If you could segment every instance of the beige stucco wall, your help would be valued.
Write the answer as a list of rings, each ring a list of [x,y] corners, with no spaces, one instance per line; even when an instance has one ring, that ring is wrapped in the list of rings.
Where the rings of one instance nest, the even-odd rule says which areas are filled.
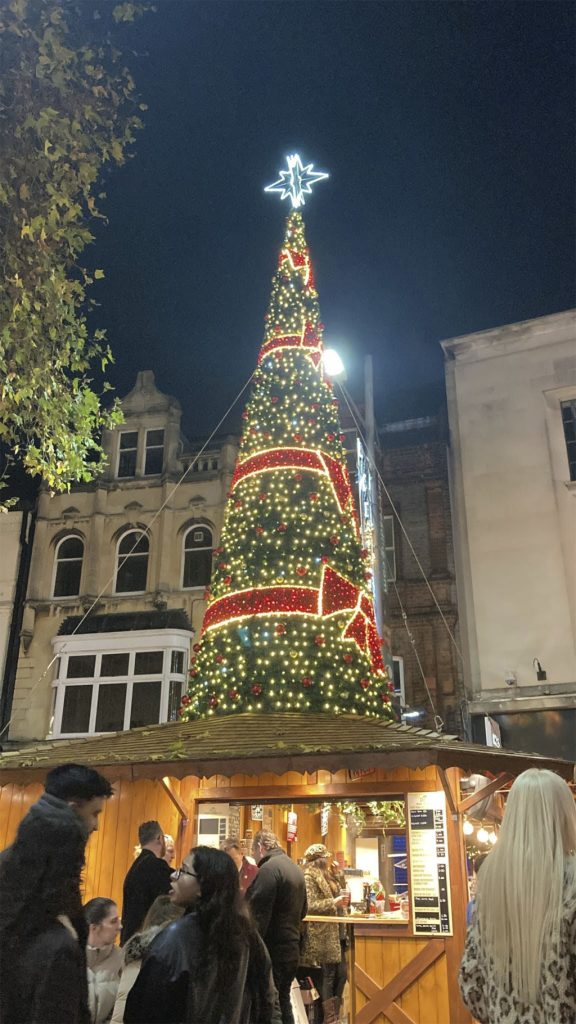
[[[462,632],[465,640],[468,688],[473,695],[506,688],[505,675],[516,674],[516,695],[538,684],[532,660],[537,657],[547,673],[546,689],[576,692],[576,483],[571,485],[559,402],[576,396],[576,313],[571,311],[443,342],[451,440],[452,498]]]
[[[187,461],[180,432],[180,408],[177,402],[157,390],[149,374],[139,374],[137,386],[122,403],[126,421],[118,430],[143,430],[163,427],[166,432],[166,452],[164,472],[157,476],[120,480],[116,479],[118,431],[108,433],[103,441],[111,461],[105,475],[90,486],[76,487],[69,494],[50,496],[46,490],[41,493],[31,565],[9,739],[16,741],[46,738],[52,713],[54,666],[53,639],[66,616],[82,615],[90,607],[97,613],[143,611],[158,607],[185,608],[196,633],[200,631],[205,607],[204,588],[182,589],[183,537],[188,526],[201,522],[212,527],[215,546],[220,535],[223,510],[237,454],[234,438],[211,444],[209,451],[218,455],[219,469],[210,472],[190,473],[179,483]],[[146,593],[136,595],[114,594],[116,546],[119,535],[132,526],[145,528],[149,534],[150,550]],[[80,535],[86,544],[79,598],[52,598],[56,546],[61,538],[71,532]]]

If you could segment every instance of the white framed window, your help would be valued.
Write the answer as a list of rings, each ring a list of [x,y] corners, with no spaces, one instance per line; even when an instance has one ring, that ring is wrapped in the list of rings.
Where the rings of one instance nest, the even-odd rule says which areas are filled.
[[[118,432],[117,479],[133,479],[137,477],[159,475],[163,472],[164,464],[165,438],[165,432],[163,428],[154,427],[149,429],[129,430],[122,430]]]
[[[78,736],[126,730],[177,719],[181,699],[186,687],[189,658],[190,634],[182,630],[161,630],[152,632],[140,630],[120,633],[98,634],[80,634],[56,637],[52,642],[58,657],[53,688],[55,693],[52,733],[53,737]]]
[[[138,441],[138,431],[122,431],[119,433],[118,452],[118,465],[117,474],[118,478],[135,478],[137,469]]]
[[[385,580],[391,582],[396,580],[396,562],[395,545],[394,522],[394,516],[387,515],[382,517],[383,533],[384,559]]]
[[[147,429],[145,437],[144,466],[144,475],[158,475],[162,473],[164,460],[164,429]]]
[[[81,579],[84,553],[84,541],[75,534],[61,539],[56,547],[52,590],[53,597],[65,597],[78,596],[80,592]]]
[[[576,397],[560,402],[563,429],[567,455],[570,481],[576,481]]]
[[[402,708],[406,706],[405,693],[404,662],[403,656],[393,656],[393,683],[394,689],[393,696],[400,704]]]
[[[149,551],[149,540],[146,534],[142,530],[134,529],[124,533],[118,542],[116,560],[115,593],[141,593],[146,591]]]
[[[211,529],[205,525],[199,524],[191,527],[184,536],[183,547],[183,581],[182,585],[184,589],[190,589],[198,587],[206,587],[210,582],[212,570],[212,548],[213,542]]]

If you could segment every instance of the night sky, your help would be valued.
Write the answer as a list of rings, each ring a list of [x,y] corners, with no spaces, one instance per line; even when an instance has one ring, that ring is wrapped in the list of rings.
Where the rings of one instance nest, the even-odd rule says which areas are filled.
[[[137,55],[128,58],[142,98],[149,106],[133,160],[106,181],[108,227],[97,225],[90,260],[105,270],[106,280],[91,290],[100,305],[92,324],[105,327],[117,361],[109,376],[121,396],[131,388],[138,369],[154,369],[159,387],[180,398],[187,434],[208,435],[255,367],[287,206],[275,195],[264,195],[263,187],[276,179],[288,152],[300,152],[304,160],[330,173],[330,181],[319,183],[304,210],[326,332],[325,342],[342,350],[349,368],[349,388],[357,388],[365,352],[374,355],[377,411],[383,419],[400,395],[443,380],[440,339],[564,310],[574,305],[574,6],[568,3],[520,2],[207,2],[156,0],[157,10],[125,33]]]

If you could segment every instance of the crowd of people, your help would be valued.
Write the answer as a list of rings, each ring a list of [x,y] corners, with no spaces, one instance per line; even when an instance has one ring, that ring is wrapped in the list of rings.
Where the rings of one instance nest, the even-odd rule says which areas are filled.
[[[122,909],[107,895],[81,904],[81,879],[86,843],[113,789],[97,771],[80,765],[62,765],[48,774],[43,795],[22,820],[14,843],[0,855],[0,1024],[294,1024],[291,995],[294,978],[307,976],[319,994],[319,1022],[338,1024],[346,978],[346,928],[336,919],[345,912],[345,881],[325,845],[317,842],[307,849],[303,869],[289,857],[273,833],[262,829],[254,838],[251,858],[236,839],[226,839],[220,848],[194,846],[174,871],[174,842],[155,820],[140,824],[137,855],[124,880]],[[479,1024],[571,1024],[576,1021],[576,808],[568,785],[552,772],[532,769],[519,776],[510,791],[498,845],[478,868],[477,886],[460,974],[461,996]],[[304,921],[307,914],[334,918],[330,921]]]

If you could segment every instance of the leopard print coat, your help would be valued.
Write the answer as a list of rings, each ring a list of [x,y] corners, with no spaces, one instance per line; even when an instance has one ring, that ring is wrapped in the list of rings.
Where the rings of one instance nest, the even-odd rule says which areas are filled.
[[[494,963],[483,954],[475,915],[468,932],[459,978],[460,989],[464,1002],[479,1024],[576,1024],[576,894],[572,884],[565,902],[559,943],[552,950],[542,970],[540,995],[537,1004],[527,1005],[513,992],[506,992],[494,975]],[[527,911],[526,926],[530,927],[530,919]]]

